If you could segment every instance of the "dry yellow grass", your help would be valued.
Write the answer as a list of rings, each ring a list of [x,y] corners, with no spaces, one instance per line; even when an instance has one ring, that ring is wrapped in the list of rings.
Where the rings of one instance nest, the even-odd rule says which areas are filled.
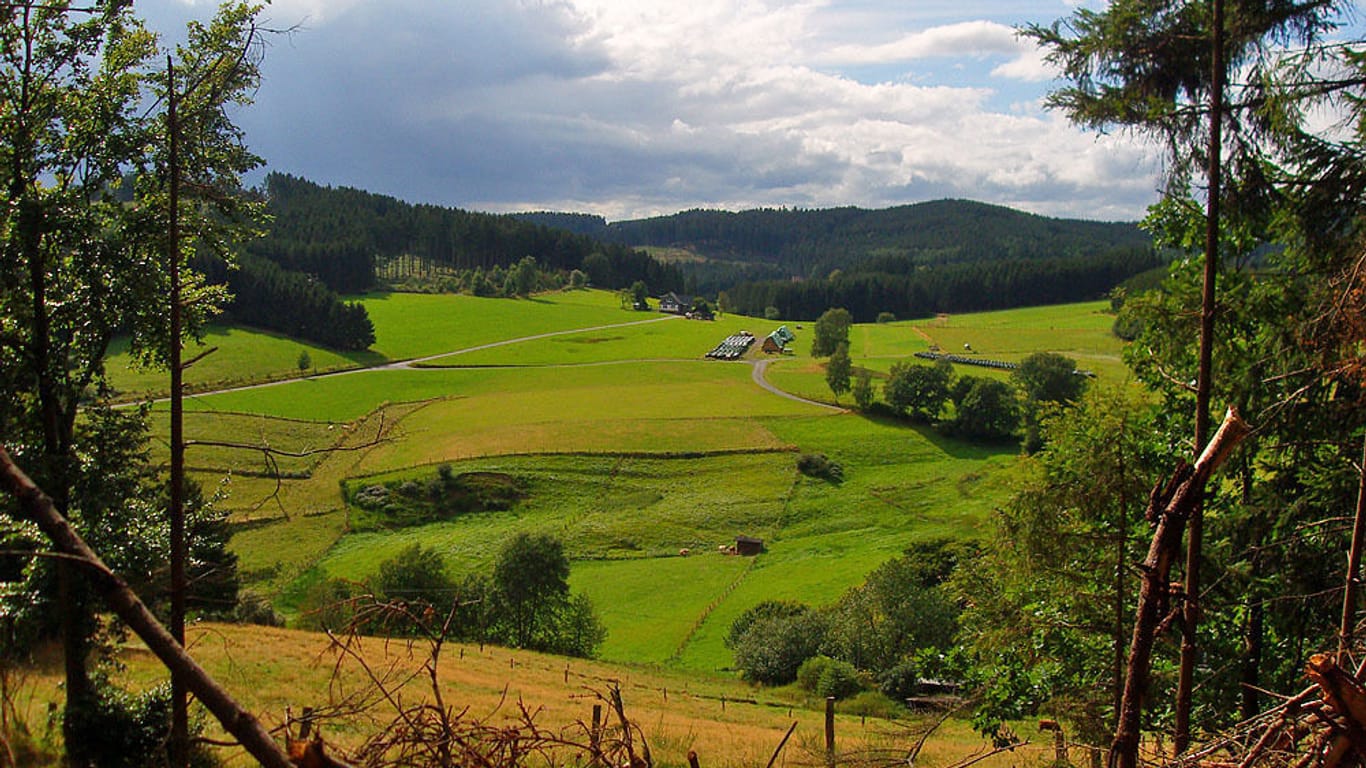
[[[753,688],[734,680],[566,658],[498,648],[451,644],[444,648],[439,667],[445,702],[472,717],[512,725],[519,713],[519,701],[535,712],[538,725],[555,730],[592,719],[593,691],[605,692],[610,681],[619,684],[627,713],[642,729],[659,766],[685,765],[688,749],[696,750],[704,767],[764,766],[794,720],[799,726],[776,765],[819,765],[823,747],[823,712],[773,690]],[[326,635],[301,631],[235,625],[199,624],[187,632],[191,650],[201,664],[271,728],[283,723],[286,708],[328,707],[368,687],[366,676],[355,662],[342,661]],[[906,751],[925,722],[898,723],[838,715],[837,748],[845,765],[876,750]],[[962,720],[950,720],[931,737],[916,763],[923,766],[949,766],[986,747]],[[402,676],[419,669],[429,652],[426,644],[369,638],[358,646],[372,668]],[[372,709],[370,718],[324,724],[324,735],[342,748],[354,747],[394,713],[381,704]],[[121,652],[123,682],[137,687],[162,679],[162,667],[146,649],[134,643]],[[41,718],[47,701],[59,701],[59,664],[47,664],[30,676],[29,718]],[[984,768],[1042,765],[1048,756],[1041,747],[1029,746],[977,763]],[[418,677],[404,689],[409,702],[427,693],[426,680]],[[248,765],[244,756],[236,756],[229,765]]]

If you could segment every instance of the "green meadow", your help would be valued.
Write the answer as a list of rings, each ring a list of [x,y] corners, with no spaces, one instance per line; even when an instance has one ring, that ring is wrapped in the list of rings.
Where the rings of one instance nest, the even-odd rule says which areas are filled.
[[[587,291],[516,300],[401,294],[364,297],[380,338],[367,359],[310,357],[320,365],[352,366],[353,370],[195,396],[187,404],[188,462],[205,488],[215,491],[237,525],[232,544],[251,588],[269,595],[289,614],[307,586],[324,576],[363,580],[412,542],[439,549],[455,575],[487,570],[503,542],[519,531],[549,532],[562,540],[574,563],[570,585],[592,598],[609,630],[602,657],[702,671],[725,670],[731,661],[722,640],[732,620],[757,601],[776,598],[826,604],[915,540],[975,538],[1009,489],[1017,450],[1011,445],[983,446],[947,439],[930,429],[832,408],[821,362],[809,358],[810,330],[789,322],[799,338],[790,353],[768,359],[767,382],[816,403],[781,397],[754,383],[752,361],[765,358],[756,345],[743,362],[708,361],[703,355],[725,336],[746,329],[761,338],[781,323],[733,315],[704,323],[621,309],[615,294]],[[1017,360],[1038,349],[1058,351],[1119,382],[1123,371],[1104,304],[1094,303],[854,327],[850,339],[855,365],[878,373],[932,344],[953,352],[967,344],[988,359]],[[378,483],[429,478],[442,463],[459,472],[498,472],[518,479],[526,496],[509,510],[471,513],[411,527],[350,529],[360,512],[346,507],[343,492]],[[288,372],[302,344],[236,329],[217,340],[240,358],[230,381],[266,380]],[[795,468],[801,453],[823,453],[845,468],[841,483],[804,477]],[[766,543],[757,558],[719,552],[738,535],[757,536]],[[154,433],[165,436],[165,416],[160,406],[153,411]],[[958,374],[986,375],[988,369],[960,366]],[[417,364],[359,367],[420,358]]]

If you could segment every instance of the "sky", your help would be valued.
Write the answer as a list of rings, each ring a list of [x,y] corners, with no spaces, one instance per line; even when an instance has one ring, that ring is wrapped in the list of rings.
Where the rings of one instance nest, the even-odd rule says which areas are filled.
[[[1042,98],[1057,84],[1037,49],[1014,32],[1023,23],[1052,23],[1090,0],[306,0],[276,0],[264,11],[265,26],[288,32],[270,36],[256,102],[236,115],[251,147],[272,169],[333,186],[355,187],[408,200],[489,212],[548,210],[593,213],[614,220],[668,214],[691,208],[886,206],[963,197],[1051,216],[1104,220],[1136,220],[1157,197],[1160,152],[1124,135],[1100,135],[1070,126],[1064,115],[1042,109]],[[217,4],[208,0],[140,0],[136,6],[153,27],[173,38],[187,18],[209,19]]]

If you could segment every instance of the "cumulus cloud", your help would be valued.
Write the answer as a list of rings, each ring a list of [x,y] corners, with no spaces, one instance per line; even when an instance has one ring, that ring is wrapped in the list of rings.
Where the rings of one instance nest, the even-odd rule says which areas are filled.
[[[489,210],[557,209],[591,211],[615,218],[668,213],[690,207],[889,205],[942,197],[962,197],[1006,204],[1045,214],[1134,219],[1155,195],[1150,153],[1122,139],[1085,134],[1037,108],[1048,72],[1037,49],[1014,34],[1015,17],[1009,0],[976,3],[970,18],[951,3],[906,4],[895,0],[688,0],[275,0],[268,10],[276,27],[307,17],[303,29],[272,44],[257,104],[240,118],[254,147],[275,169],[415,200]],[[180,0],[144,0],[138,7],[163,20],[212,9]]]

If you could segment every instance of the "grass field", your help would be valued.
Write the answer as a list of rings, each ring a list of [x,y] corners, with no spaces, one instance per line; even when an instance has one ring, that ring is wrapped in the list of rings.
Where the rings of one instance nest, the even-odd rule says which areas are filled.
[[[412,367],[381,367],[194,397],[186,414],[193,474],[230,511],[242,580],[288,612],[308,584],[328,575],[362,580],[413,541],[439,549],[456,575],[486,570],[504,539],[524,530],[559,536],[572,559],[571,587],[591,597],[609,633],[598,663],[471,646],[449,646],[439,667],[449,702],[504,723],[520,700],[539,709],[538,721],[559,728],[588,716],[587,691],[617,680],[662,765],[682,765],[691,747],[707,766],[747,766],[765,762],[791,722],[799,727],[778,765],[818,764],[822,743],[817,703],[793,689],[756,689],[735,681],[723,636],[739,613],[765,598],[828,604],[912,542],[977,537],[1014,478],[1017,447],[965,444],[901,421],[871,418],[780,397],[755,385],[752,365],[704,360],[702,355],[728,334],[744,328],[761,337],[779,324],[731,315],[706,324],[623,310],[612,293],[585,291],[518,300],[396,294],[364,297],[380,337],[372,351],[342,356],[280,337],[238,329],[211,329],[206,343],[219,348],[190,370],[198,388],[298,377],[298,353],[306,351],[319,372],[431,357]],[[1104,303],[1093,303],[853,327],[850,341],[855,365],[878,372],[934,344],[953,352],[967,344],[987,359],[1016,360],[1041,349],[1071,355],[1106,383],[1127,381]],[[321,634],[205,623],[191,630],[195,656],[270,724],[278,723],[286,707],[327,706],[364,681],[348,664],[332,679],[337,657]],[[430,476],[442,462],[459,471],[498,471],[521,479],[528,494],[515,508],[395,530],[351,531],[341,487]],[[902,756],[925,722],[898,724],[841,716],[839,750],[851,760]],[[799,341],[766,369],[768,383],[814,401],[832,402],[821,363],[808,357],[810,328],[793,325]],[[949,765],[983,748],[965,722],[951,718],[917,760],[927,765]],[[30,723],[42,723],[61,670],[50,662],[33,670],[20,706]],[[123,352],[109,361],[113,381],[127,395],[159,393],[161,376],[129,370]],[[362,652],[384,670],[420,664],[420,649],[372,641]],[[801,453],[823,453],[845,468],[840,484],[803,476],[795,468]],[[135,645],[120,655],[126,680],[145,684],[159,675],[159,665]],[[1028,748],[984,760],[984,768],[1039,765],[1051,757]],[[761,537],[766,547],[756,558],[725,555],[716,549],[740,534]],[[328,734],[345,747],[376,728],[374,721],[336,726]],[[152,413],[154,458],[165,459],[166,415],[160,405]],[[1001,375],[961,366],[957,374]]]
[[[190,462],[204,485],[223,489],[238,527],[232,543],[251,588],[271,594],[289,611],[306,585],[326,575],[362,580],[413,541],[439,548],[456,574],[487,569],[502,542],[519,531],[545,531],[562,538],[574,562],[570,583],[593,599],[610,631],[602,657],[712,673],[731,664],[721,639],[738,613],[762,599],[787,597],[818,605],[835,600],[871,570],[918,539],[974,537],[1008,489],[1016,447],[968,445],[898,421],[870,419],[776,396],[751,381],[752,365],[702,358],[722,338],[744,328],[762,337],[779,324],[735,315],[702,323],[622,310],[614,294],[588,291],[517,300],[399,294],[364,298],[379,334],[374,360],[426,359],[419,366],[376,368],[194,397],[189,407]],[[1109,376],[1120,352],[1100,303],[856,326],[850,334],[855,365],[880,371],[933,344],[952,350],[968,343],[985,357],[1015,361],[1040,348],[1064,352]],[[349,533],[339,485],[430,474],[445,461],[458,471],[487,470],[509,473],[526,482],[530,496],[510,511],[483,513],[412,528]],[[770,364],[766,378],[782,390],[831,403],[821,363],[806,356],[810,330],[790,323],[799,336],[793,351]],[[236,332],[228,337],[247,358],[238,370],[265,378],[286,364],[273,337]],[[824,453],[846,468],[840,485],[799,476],[794,458],[802,452]],[[727,557],[715,550],[739,534],[762,537],[767,549],[757,558]],[[277,458],[284,479],[276,483],[262,451],[204,445],[203,440],[272,447],[300,455]],[[958,373],[987,374],[986,369],[960,367]]]
[[[534,711],[537,725],[557,731],[591,721],[591,708],[613,683],[619,686],[626,714],[639,726],[658,766],[687,766],[687,751],[695,750],[703,767],[748,768],[767,763],[790,726],[797,726],[774,766],[821,765],[824,746],[822,704],[791,688],[759,690],[733,680],[660,669],[561,658],[497,648],[450,644],[444,647],[436,670],[446,704],[497,727],[517,724],[520,703]],[[283,725],[286,708],[316,707],[321,712],[349,703],[345,696],[371,690],[357,663],[339,659],[326,637],[315,633],[237,625],[197,624],[187,630],[188,645],[197,660],[270,729]],[[836,718],[836,744],[841,764],[888,764],[906,753],[937,717],[928,715],[893,722],[839,713]],[[374,670],[397,677],[416,676],[402,692],[409,703],[430,691],[421,667],[429,649],[425,645],[370,640],[351,646]],[[60,661],[54,654],[22,680],[10,680],[20,716],[41,732],[46,702],[59,697]],[[953,718],[940,725],[915,762],[929,766],[952,765],[984,752],[987,746],[963,719]],[[327,741],[343,750],[352,749],[394,715],[392,709],[380,703],[367,718],[322,721],[321,729]],[[134,643],[120,654],[122,681],[138,688],[164,680],[164,673],[149,652]],[[981,768],[1031,768],[1048,763],[1053,747],[1040,742],[983,759]],[[250,764],[240,750],[220,750],[230,767]],[[222,737],[221,731],[211,726],[208,735]],[[1073,760],[1085,760],[1079,749]]]

